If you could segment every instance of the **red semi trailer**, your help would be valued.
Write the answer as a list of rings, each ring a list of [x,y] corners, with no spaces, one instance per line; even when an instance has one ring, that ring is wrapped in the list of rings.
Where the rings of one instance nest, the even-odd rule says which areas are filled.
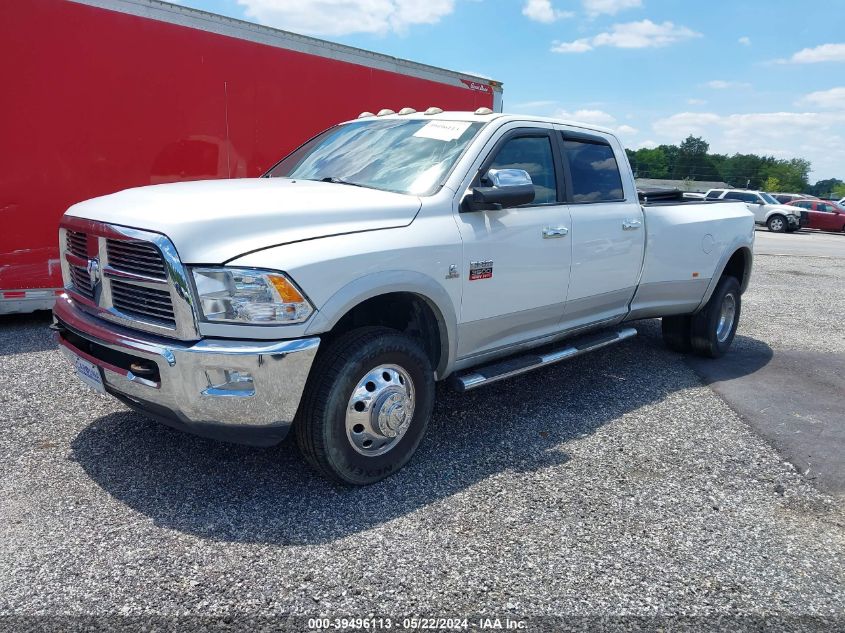
[[[0,314],[50,308],[62,284],[58,257],[57,228],[59,218],[72,203],[131,187],[184,180],[259,176],[279,158],[322,129],[366,110],[439,107],[452,110],[474,110],[482,106],[501,112],[502,94],[500,83],[153,0],[28,0],[0,2],[0,76],[4,88],[0,106],[3,158],[0,174]]]

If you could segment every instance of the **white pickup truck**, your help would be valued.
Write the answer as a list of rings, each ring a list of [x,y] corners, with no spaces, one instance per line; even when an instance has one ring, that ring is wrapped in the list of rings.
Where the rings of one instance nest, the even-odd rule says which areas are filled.
[[[335,126],[303,144],[261,178],[181,183],[137,188],[76,204],[65,213],[59,232],[65,292],[56,302],[53,327],[61,346],[86,384],[170,425],[230,441],[266,445],[280,441],[292,427],[305,458],[324,475],[347,484],[370,484],[398,470],[410,459],[425,432],[432,411],[436,381],[448,379],[458,390],[470,390],[624,340],[636,334],[629,322],[662,316],[664,339],[675,350],[718,358],[731,345],[751,271],[755,220],[742,202],[639,200],[623,147],[611,132],[584,125],[539,117],[430,110],[424,113],[383,111]]]

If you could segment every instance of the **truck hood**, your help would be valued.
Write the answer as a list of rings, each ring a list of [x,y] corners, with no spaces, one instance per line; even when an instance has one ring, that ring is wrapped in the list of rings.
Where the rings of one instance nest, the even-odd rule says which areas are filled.
[[[140,187],[89,200],[69,207],[67,215],[161,233],[170,238],[184,263],[223,263],[244,253],[287,243],[347,233],[408,226],[422,206],[418,197],[341,184],[279,178],[244,179],[199,181]]]
[[[765,206],[766,212],[775,211],[784,212],[782,213],[800,216],[801,208],[789,205],[777,204],[768,204],[763,206]]]

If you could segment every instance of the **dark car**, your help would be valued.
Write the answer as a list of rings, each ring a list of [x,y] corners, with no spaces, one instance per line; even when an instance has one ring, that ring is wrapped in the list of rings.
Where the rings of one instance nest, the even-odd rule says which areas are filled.
[[[816,199],[816,197],[811,195],[806,194],[788,193],[771,193],[770,195],[776,199],[779,203],[784,204],[788,204],[795,201],[799,200],[810,199]]]
[[[845,207],[841,206],[837,203],[814,199],[809,200],[798,200],[788,203],[791,206],[795,206],[802,209],[802,228],[811,228],[829,231],[845,232]],[[807,223],[803,223],[803,217],[806,213]]]

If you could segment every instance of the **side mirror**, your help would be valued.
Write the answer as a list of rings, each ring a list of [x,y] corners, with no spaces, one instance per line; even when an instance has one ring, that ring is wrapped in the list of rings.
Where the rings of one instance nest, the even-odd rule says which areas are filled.
[[[529,203],[535,199],[535,188],[529,175],[525,170],[517,169],[491,169],[485,174],[492,186],[474,187],[471,196],[465,197],[465,206],[467,211],[488,210],[497,210]]]

